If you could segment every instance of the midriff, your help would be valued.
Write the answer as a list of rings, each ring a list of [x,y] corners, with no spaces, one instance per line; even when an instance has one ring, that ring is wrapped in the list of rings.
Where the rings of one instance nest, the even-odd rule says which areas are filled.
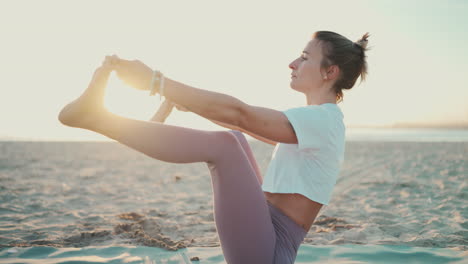
[[[267,200],[295,222],[307,231],[309,230],[320,210],[323,205],[311,200],[304,196],[300,194],[294,193],[274,193],[264,192]]]

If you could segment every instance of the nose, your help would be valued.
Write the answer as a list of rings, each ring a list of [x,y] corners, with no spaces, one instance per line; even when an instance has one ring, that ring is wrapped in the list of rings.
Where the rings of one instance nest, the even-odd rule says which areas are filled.
[[[293,61],[289,64],[289,68],[293,70],[295,70],[297,68],[295,62],[296,64],[297,59]]]

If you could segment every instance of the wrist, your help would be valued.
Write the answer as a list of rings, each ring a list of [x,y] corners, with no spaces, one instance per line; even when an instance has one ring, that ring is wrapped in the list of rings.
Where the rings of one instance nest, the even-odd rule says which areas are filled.
[[[154,70],[153,72],[152,70],[152,75],[149,89],[150,91],[150,96],[154,96],[157,93],[159,93],[159,88],[160,82],[162,75],[162,73],[156,70]]]

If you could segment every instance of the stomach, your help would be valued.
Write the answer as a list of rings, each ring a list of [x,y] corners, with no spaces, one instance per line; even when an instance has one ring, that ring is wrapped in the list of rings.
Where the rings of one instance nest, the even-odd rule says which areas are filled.
[[[317,202],[313,201],[306,197],[300,194],[294,193],[276,193],[264,192],[266,199],[305,230],[309,231],[310,228],[323,205]]]

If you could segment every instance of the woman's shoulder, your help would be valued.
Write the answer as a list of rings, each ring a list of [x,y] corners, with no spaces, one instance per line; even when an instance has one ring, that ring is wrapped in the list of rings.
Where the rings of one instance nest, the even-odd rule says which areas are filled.
[[[341,109],[337,104],[327,103],[325,104],[320,105],[321,107],[330,113],[332,113],[336,114],[343,119],[344,115]]]

